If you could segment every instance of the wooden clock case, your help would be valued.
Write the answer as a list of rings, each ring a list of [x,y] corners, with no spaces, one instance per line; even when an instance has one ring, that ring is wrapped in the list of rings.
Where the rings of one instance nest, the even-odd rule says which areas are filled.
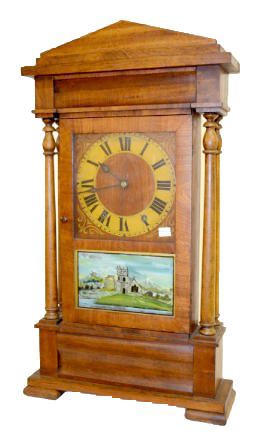
[[[43,143],[46,171],[46,315],[36,325],[40,335],[40,369],[29,378],[24,394],[56,400],[64,391],[76,391],[174,405],[185,408],[187,419],[209,422],[222,425],[226,423],[235,395],[231,381],[222,378],[222,340],[225,329],[219,320],[219,166],[221,148],[220,121],[228,112],[227,97],[228,74],[239,72],[239,64],[230,53],[224,51],[215,40],[128,22],[122,21],[41,54],[34,67],[22,67],[22,75],[35,77],[36,91],[35,116],[43,119],[45,136]],[[170,240],[113,240],[90,235],[88,240],[74,237],[73,218],[72,153],[71,146],[73,133],[106,133],[111,132],[174,132],[176,141],[176,176],[175,233]],[[85,310],[75,306],[73,289],[74,275],[73,256],[75,249],[171,253],[176,254],[175,312],[173,317],[112,311]],[[54,154],[58,155],[58,243],[56,244],[56,219],[54,173]],[[204,200],[201,195],[201,155],[204,159]],[[201,146],[201,114],[205,116],[203,150]],[[57,244],[60,254],[57,260]]]

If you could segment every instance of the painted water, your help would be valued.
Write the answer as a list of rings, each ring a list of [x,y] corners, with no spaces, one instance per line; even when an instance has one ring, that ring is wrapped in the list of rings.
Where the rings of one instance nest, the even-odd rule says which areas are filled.
[[[102,291],[87,291],[85,290],[80,292],[84,295],[84,297],[79,293],[79,299],[78,303],[79,307],[87,308],[106,309],[106,310],[121,311],[141,313],[169,315],[172,315],[172,303],[171,306],[171,311],[166,311],[150,309],[146,309],[126,306],[117,306],[98,304],[95,302],[100,298],[107,296],[111,296],[117,293],[113,292],[101,290]]]

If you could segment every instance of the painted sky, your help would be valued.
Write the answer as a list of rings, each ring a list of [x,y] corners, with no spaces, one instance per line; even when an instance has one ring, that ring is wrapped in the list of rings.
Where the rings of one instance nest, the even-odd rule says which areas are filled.
[[[89,275],[92,271],[97,273],[100,277],[104,277],[108,275],[116,275],[116,269],[117,265],[123,266],[127,266],[129,270],[129,276],[134,277],[140,282],[149,282],[166,289],[172,288],[173,270],[173,258],[169,257],[151,256],[141,256],[129,254],[96,253],[95,253],[78,252],[78,264],[80,276],[80,279]]]

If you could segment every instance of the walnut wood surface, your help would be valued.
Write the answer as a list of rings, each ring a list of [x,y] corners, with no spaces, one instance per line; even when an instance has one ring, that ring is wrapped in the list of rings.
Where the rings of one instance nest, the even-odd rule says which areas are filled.
[[[83,378],[86,380],[125,385],[130,385],[145,388],[154,388],[165,391],[171,391],[179,393],[192,393],[192,356],[193,348],[189,343],[183,342],[174,344],[133,340],[125,340],[110,338],[102,338],[84,335],[84,336],[68,334],[58,334],[57,339],[60,358],[60,366],[58,371],[59,377],[66,377],[72,375],[78,378]]]
[[[201,286],[201,272],[200,268],[201,254],[200,248],[201,242],[201,176],[202,172],[201,167],[201,148],[202,144],[201,137],[201,115],[194,113],[192,116],[192,213],[191,217],[192,239],[191,243],[192,249],[191,280],[192,290],[191,319],[192,323],[191,328],[191,332],[195,330],[196,325],[199,321],[199,306]]]
[[[52,126],[53,120],[49,119],[44,119],[45,127],[43,128],[45,135],[43,142],[43,146],[45,158],[45,283],[46,283],[45,287],[46,319],[58,319],[58,304],[57,281],[57,270],[56,247],[56,218],[54,176],[54,168],[53,157],[56,145],[53,135],[54,128]]]
[[[225,115],[229,110],[227,103],[227,74],[218,66],[192,67],[160,69],[149,69],[104,72],[85,73],[80,75],[69,75],[39,76],[35,77],[36,91],[36,106],[35,113],[37,117],[54,117],[57,112],[62,117],[75,117],[76,113],[80,113],[80,117],[87,117],[89,112],[107,112],[113,111],[113,115],[120,110],[124,110],[134,112],[140,109],[148,112],[157,110],[166,112],[182,108],[194,108],[201,112],[215,111]]]
[[[193,362],[193,394],[202,396],[215,397],[217,390],[222,378],[222,355],[223,335],[226,329],[222,326],[217,326],[214,336],[209,335],[209,336],[201,334],[197,328],[191,337],[191,341],[194,347]]]
[[[60,273],[60,287],[62,291],[63,303],[63,314],[65,320],[104,325],[119,325],[127,327],[161,329],[166,331],[189,332],[192,323],[190,310],[191,298],[189,291],[193,293],[194,289],[191,285],[191,271],[192,255],[191,251],[192,183],[191,171],[192,167],[192,120],[191,116],[173,116],[169,117],[141,117],[98,119],[64,120],[60,121],[60,134],[61,138],[59,160],[60,169],[59,186],[60,199],[59,204],[59,218],[64,215],[69,221],[65,224],[60,223],[60,263],[67,268]],[[176,173],[177,191],[175,209],[176,213],[175,240],[170,242],[155,239],[150,242],[145,242],[141,240],[109,240],[91,239],[85,240],[73,238],[73,207],[72,202],[73,196],[71,158],[71,145],[72,133],[136,132],[149,132],[150,128],[154,132],[176,132]],[[96,250],[151,253],[176,253],[175,308],[175,317],[122,312],[115,312],[104,310],[84,309],[75,307],[74,288],[74,267],[73,254],[74,250]]]
[[[216,128],[217,128],[216,121],[219,115],[212,113],[203,114],[207,121],[204,125],[206,129],[204,136],[203,142],[205,158],[205,183],[204,206],[203,244],[202,277],[201,312],[200,332],[205,335],[215,335],[215,301],[216,273],[216,212],[217,208],[216,204],[217,200],[216,195],[217,181],[217,156],[220,152],[219,148],[220,144]]]
[[[131,399],[145,402],[146,401],[157,403],[163,403],[169,405],[186,408],[185,416],[189,419],[212,423],[220,425],[225,425],[235,398],[235,393],[232,387],[232,381],[228,380],[222,380],[220,384],[215,398],[207,398],[191,395],[177,394],[169,392],[156,391],[129,386],[116,386],[111,384],[99,383],[77,379],[72,379],[67,377],[49,376],[43,375],[37,372],[28,378],[28,386],[24,389],[24,393],[30,396],[43,397],[49,398],[49,396],[53,395],[52,399],[57,399],[64,391],[75,391],[107,396],[111,395],[114,397],[125,399]]]
[[[222,348],[224,328],[218,321],[219,315],[219,154],[221,147],[220,120],[229,110],[227,99],[228,73],[238,73],[239,65],[230,52],[224,51],[215,40],[134,23],[122,21],[43,53],[34,66],[22,67],[22,74],[35,77],[35,116],[43,119],[45,123],[44,146],[46,169],[46,316],[36,325],[40,334],[40,371],[31,376],[24,391],[25,395],[56,399],[65,391],[75,391],[168,404],[186,408],[186,418],[222,425],[226,423],[235,395],[231,381],[222,379]],[[159,240],[155,233],[140,239],[111,239],[100,233],[87,238],[77,233],[73,220],[76,207],[73,203],[73,136],[77,133],[92,136],[114,132],[135,132],[173,135],[169,150],[176,169],[176,193],[175,210],[171,211],[167,221],[174,219],[175,233],[172,239]],[[166,316],[77,308],[74,293],[74,250],[89,250],[132,252],[174,253],[176,258],[175,297],[175,316]],[[204,145],[206,165],[202,273],[201,326],[196,326],[199,320],[200,254],[201,167],[200,162],[201,134],[200,113],[206,113]],[[59,237],[58,242],[59,258],[56,262],[56,229],[53,155],[57,150],[59,154],[58,199]],[[55,144],[53,122],[58,123],[58,137]],[[61,287],[57,292],[57,280]],[[60,309],[63,301],[63,317]]]
[[[217,327],[215,336],[209,337],[199,334],[198,327],[191,338],[183,334],[161,332],[87,324],[62,322],[57,323],[43,318],[36,326],[40,329],[41,375],[56,375],[60,378],[83,379],[87,381],[118,385],[136,385],[141,388],[163,391],[169,391],[180,394],[192,394],[210,398],[215,398],[222,379],[221,362],[222,341],[224,330],[222,326]]]
[[[220,263],[220,154],[217,154],[216,161],[216,259],[215,282],[215,322],[218,326],[220,323],[219,318],[220,314],[219,307],[219,285]],[[222,145],[222,139],[221,135],[220,130],[223,126],[219,123],[222,119],[222,116],[219,116],[216,120],[217,126],[216,130],[217,132],[219,144],[218,146],[218,150],[221,151]]]
[[[31,76],[98,71],[119,70],[143,68],[190,66],[195,65],[221,65],[228,72],[239,72],[239,65],[230,52],[226,52],[217,44],[216,40],[202,37],[126,21],[120,21],[95,32],[87,35],[58,47],[42,53],[35,66],[23,67],[22,74]],[[114,59],[116,67],[114,69]]]
[[[153,175],[150,168],[143,159],[129,153],[126,153],[122,155],[117,155],[107,159],[105,163],[109,166],[113,173],[117,175],[126,176],[128,183],[128,188],[126,195],[129,202],[127,203],[124,202],[124,195],[123,191],[117,191],[117,188],[110,188],[110,191],[99,191],[99,199],[110,211],[122,216],[132,215],[143,210],[151,201],[155,188],[155,183]],[[96,186],[101,188],[110,184],[110,176],[102,172],[99,172],[96,179]]]
[[[55,400],[59,398],[64,392],[59,390],[42,388],[28,385],[24,388],[23,393],[28,396],[37,397],[46,399]]]
[[[115,76],[115,82],[113,76],[87,77],[86,78],[55,80],[55,108],[72,107],[80,107],[112,105],[119,105],[150,104],[155,103],[157,93],[160,97],[160,103],[163,104],[174,102],[178,103],[187,101],[190,102],[195,102],[195,69],[178,72],[168,72],[153,74],[151,71],[144,74]]]
[[[37,109],[32,111],[36,117],[46,117],[46,115],[54,115],[58,113],[60,119],[77,119],[75,118],[109,117],[152,116],[172,115],[187,114],[191,114],[191,108],[190,104],[181,104],[177,106],[173,104],[168,105],[164,104],[157,104],[151,105],[142,106],[144,105],[121,106],[95,107],[81,107],[57,109]]]

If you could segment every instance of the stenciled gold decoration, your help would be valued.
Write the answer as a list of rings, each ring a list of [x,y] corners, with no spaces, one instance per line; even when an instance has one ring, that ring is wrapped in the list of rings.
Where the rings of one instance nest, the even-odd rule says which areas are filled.
[[[78,208],[79,214],[78,216],[76,220],[77,220],[77,224],[78,232],[81,234],[88,235],[103,234],[104,236],[104,233],[97,228],[93,223],[91,223],[87,217],[83,212],[80,207],[79,205]]]

